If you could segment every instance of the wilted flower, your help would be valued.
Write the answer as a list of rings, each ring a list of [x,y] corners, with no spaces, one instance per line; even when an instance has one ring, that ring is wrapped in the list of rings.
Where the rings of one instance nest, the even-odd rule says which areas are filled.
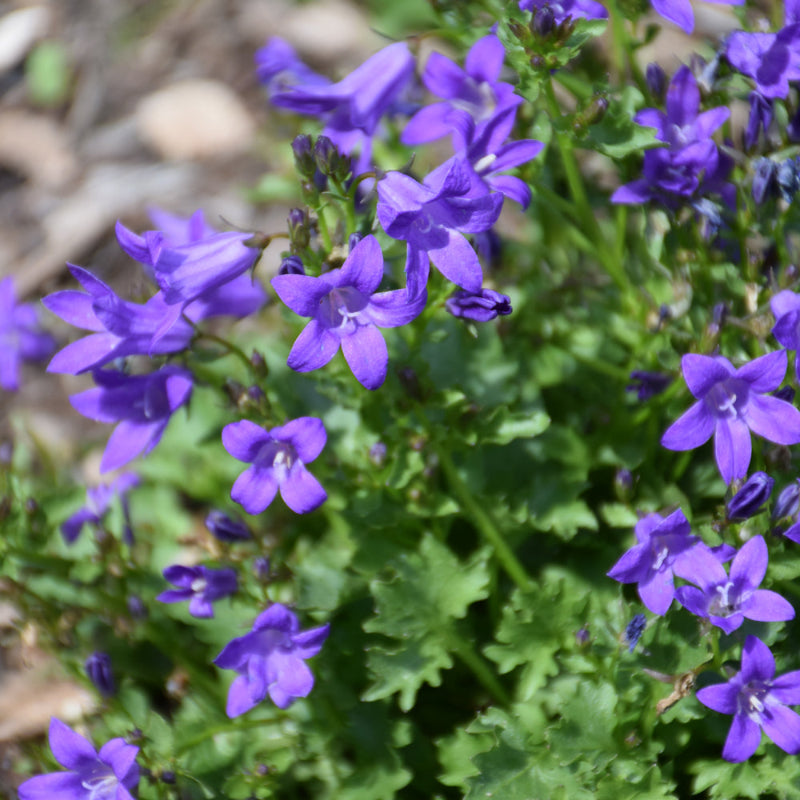
[[[796,754],[800,751],[800,716],[786,706],[800,704],[800,671],[790,672],[776,678],[774,657],[767,646],[755,636],[748,635],[743,648],[741,670],[726,683],[704,687],[697,692],[697,699],[706,706],[720,713],[735,715],[722,752],[723,759],[734,763],[746,761],[760,745],[762,729],[772,741],[787,753]]]
[[[261,614],[255,621],[252,632],[230,642],[213,662],[220,668],[236,670],[239,674],[230,687],[226,709],[228,716],[232,718],[247,712],[268,695],[279,708],[286,708],[297,698],[307,696],[313,687],[314,677],[305,661],[318,653],[328,635],[329,624],[301,632],[297,616],[285,606],[276,603]]]
[[[139,781],[139,768],[135,761],[140,748],[127,744],[123,738],[111,739],[97,752],[90,742],[55,717],[50,721],[49,734],[50,747],[55,758],[68,772],[51,773],[31,778],[18,787],[19,800],[134,800],[132,793]]]

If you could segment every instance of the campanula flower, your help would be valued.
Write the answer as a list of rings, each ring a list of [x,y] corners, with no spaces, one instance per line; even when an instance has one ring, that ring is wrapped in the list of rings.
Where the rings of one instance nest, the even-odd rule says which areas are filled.
[[[174,412],[189,401],[192,390],[192,376],[188,371],[176,366],[169,365],[149,375],[132,376],[113,370],[97,370],[92,374],[98,386],[70,397],[71,404],[82,415],[99,422],[118,423],[110,437],[101,461],[101,473],[117,469],[142,453],[148,453],[158,444]]]
[[[228,716],[233,718],[246,712],[262,701],[268,695],[279,708],[286,708],[297,698],[307,696],[313,687],[314,678],[305,660],[318,654],[329,632],[329,624],[300,632],[297,616],[283,605],[275,603],[257,617],[251,633],[233,640],[224,648],[214,662],[219,668],[236,670],[239,674],[230,687],[226,709]]]
[[[687,34],[691,34],[694,29],[694,16],[692,6],[690,0],[651,0],[651,4],[654,10],[661,16],[684,30]],[[710,0],[713,2],[731,5],[740,5],[744,3],[744,0]]]
[[[788,445],[800,442],[800,412],[789,403],[767,394],[778,388],[784,377],[787,364],[786,351],[781,350],[760,357],[737,369],[724,357],[689,354],[683,356],[681,363],[686,383],[697,402],[667,429],[661,440],[662,446],[672,450],[689,450],[700,446],[714,436],[715,460],[725,483],[746,476],[751,456],[751,432],[778,444]]]
[[[214,618],[213,602],[236,592],[238,588],[237,573],[233,568],[213,569],[201,565],[190,567],[172,564],[163,571],[164,578],[179,588],[167,590],[158,595],[157,600],[164,603],[174,603],[189,600],[189,613],[196,618]]]
[[[761,470],[752,474],[727,504],[727,515],[729,519],[734,520],[748,519],[758,513],[771,495],[775,480]]]
[[[388,355],[386,344],[378,328],[401,326],[416,318],[425,306],[427,296],[425,290],[410,299],[405,289],[377,293],[377,289],[384,275],[383,256],[376,237],[369,235],[356,244],[341,268],[331,270],[317,277],[300,274],[276,275],[272,281],[272,286],[284,303],[296,313],[311,319],[295,342],[288,358],[288,365],[296,371],[307,372],[321,367],[328,363],[341,348],[347,362],[358,381],[367,389],[376,390],[384,381],[387,373]]]
[[[708,686],[697,691],[697,700],[718,713],[733,714],[733,722],[725,742],[722,755],[725,760],[736,763],[747,760],[759,747],[762,729],[771,740],[787,753],[796,754],[800,751],[800,716],[786,706],[800,704],[800,671],[790,672],[776,678],[774,657],[767,646],[755,636],[748,635],[743,648],[741,670],[726,683]]]
[[[41,329],[35,307],[31,303],[17,303],[12,277],[7,277],[0,281],[0,388],[10,391],[16,391],[19,387],[19,368],[22,361],[38,361],[46,359],[52,352],[55,346],[55,342],[52,336]]]
[[[327,436],[322,420],[311,417],[300,417],[268,431],[248,419],[226,425],[222,432],[222,441],[225,448],[235,459],[253,464],[236,479],[231,491],[232,500],[241,504],[249,514],[262,513],[270,504],[279,490],[286,505],[298,514],[307,513],[319,507],[327,498],[326,491],[304,466],[316,458],[325,446]]]
[[[653,512],[637,522],[634,529],[638,543],[623,555],[607,574],[613,579],[623,583],[637,583],[639,595],[646,608],[656,615],[665,615],[675,597],[674,570],[677,563],[691,557],[697,548],[703,546],[697,536],[691,535],[689,523],[682,511],[678,509],[665,517]]]
[[[790,603],[773,591],[758,589],[766,573],[768,558],[767,546],[762,536],[757,536],[747,541],[732,559],[729,576],[719,561],[709,550],[699,550],[681,564],[679,576],[696,585],[679,587],[676,591],[677,600],[693,614],[705,618],[728,634],[740,627],[745,618],[760,621],[786,621],[794,618],[795,613]]]
[[[124,473],[109,483],[87,488],[86,497],[86,504],[70,516],[61,526],[61,532],[67,544],[72,544],[79,536],[86,524],[92,525],[96,529],[100,529],[115,497],[119,498],[125,521],[126,530],[131,528],[129,504],[127,495],[129,491],[139,484],[139,479],[137,475],[132,473]]]
[[[50,722],[49,733],[50,746],[55,759],[69,772],[60,772],[37,776],[26,781],[18,788],[19,800],[134,800],[132,793],[139,783],[139,768],[135,760],[140,748],[127,744],[123,738],[111,739],[97,752],[90,742],[54,717]]]
[[[459,159],[453,158],[441,165],[427,176],[422,184],[400,172],[389,172],[378,184],[377,216],[384,230],[390,237],[407,242],[406,276],[409,298],[413,300],[423,292],[427,283],[431,261],[448,280],[471,292],[480,292],[484,280],[478,257],[464,235],[485,232],[495,223],[500,213],[503,197],[498,193],[468,196],[472,186],[471,168]]]
[[[246,524],[240,519],[233,517],[218,509],[213,509],[207,515],[205,521],[205,525],[215,538],[223,542],[245,541],[252,538],[250,531]]]
[[[100,651],[94,651],[86,660],[84,665],[87,675],[97,690],[105,697],[112,697],[116,692],[116,686],[113,674],[111,658],[107,653]]]
[[[463,69],[446,57],[435,52],[429,56],[421,79],[428,90],[443,101],[425,106],[408,122],[401,136],[401,141],[408,145],[420,144],[451,135],[455,151],[460,151],[467,147],[475,136],[481,133],[484,125],[495,115],[507,110],[512,110],[511,118],[513,126],[513,112],[523,99],[514,93],[513,85],[499,81],[506,51],[496,34],[489,34],[476,42],[468,52]]]

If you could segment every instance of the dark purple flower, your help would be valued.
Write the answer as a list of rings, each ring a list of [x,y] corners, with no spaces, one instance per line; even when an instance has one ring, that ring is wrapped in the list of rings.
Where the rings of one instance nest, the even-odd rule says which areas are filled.
[[[251,534],[249,529],[245,523],[241,520],[230,516],[223,511],[214,509],[207,514],[205,521],[206,526],[213,536],[219,540],[224,542],[245,541],[251,539]]]
[[[19,800],[134,800],[132,793],[139,781],[139,768],[135,761],[140,748],[127,744],[123,738],[111,739],[97,752],[91,743],[56,718],[51,718],[49,730],[49,742],[54,758],[69,772],[60,772],[37,776],[26,781],[18,788]]]
[[[729,519],[734,520],[748,519],[758,513],[770,497],[775,481],[764,472],[759,471],[752,474],[740,489],[727,503],[727,515]]]
[[[408,145],[415,145],[452,135],[454,150],[460,151],[466,148],[475,136],[481,133],[486,122],[499,113],[510,110],[513,125],[513,112],[523,99],[514,94],[513,85],[499,81],[505,55],[504,47],[496,35],[489,34],[476,42],[467,54],[463,69],[446,57],[435,52],[429,56],[422,77],[423,82],[431,93],[443,99],[443,101],[425,106],[408,122],[401,136],[401,141]]]
[[[450,159],[428,175],[422,184],[399,172],[390,172],[378,184],[377,216],[384,230],[390,237],[407,242],[406,274],[409,297],[415,299],[425,290],[431,261],[448,280],[469,291],[477,293],[482,289],[483,275],[478,257],[464,235],[485,232],[497,221],[504,197],[497,193],[468,196],[472,186],[471,168],[460,159]]]
[[[97,370],[92,374],[98,386],[70,397],[71,404],[82,415],[99,422],[118,424],[108,441],[101,463],[101,473],[117,469],[142,453],[149,453],[160,440],[173,413],[190,399],[192,388],[192,374],[179,367],[169,365],[149,375],[131,376],[113,370]]]
[[[745,618],[760,621],[786,621],[794,618],[795,613],[790,603],[777,593],[757,588],[765,577],[768,561],[767,546],[762,536],[756,536],[743,545],[732,561],[729,575],[716,557],[708,550],[699,550],[681,563],[675,573],[696,586],[682,586],[675,591],[679,602],[693,614],[705,618],[728,634],[740,627]]]
[[[520,10],[532,11],[538,14],[541,9],[549,9],[553,12],[555,19],[555,24],[559,25],[568,19],[605,19],[609,16],[607,10],[599,3],[592,0],[519,0],[519,6]]]
[[[297,616],[285,606],[276,603],[257,617],[251,633],[231,641],[213,662],[220,668],[236,670],[239,674],[230,687],[226,709],[228,716],[233,718],[248,711],[263,700],[268,695],[279,708],[286,708],[297,698],[307,696],[313,687],[314,678],[305,660],[318,654],[329,632],[329,624],[301,632]]]
[[[231,491],[231,498],[251,514],[261,513],[270,505],[278,490],[287,506],[297,513],[307,513],[319,507],[327,498],[326,491],[304,466],[316,458],[325,446],[327,435],[321,420],[313,417],[302,417],[290,421],[282,426],[266,430],[248,419],[226,425],[222,432],[223,446],[235,459],[253,464],[238,477]]]
[[[653,8],[659,15],[683,29],[686,33],[691,34],[694,28],[694,15],[690,0],[651,0],[651,4]],[[741,5],[745,0],[710,0],[713,2],[734,5]]]
[[[672,450],[689,450],[700,446],[714,436],[716,462],[725,483],[746,476],[751,456],[751,431],[775,443],[786,445],[800,443],[800,413],[791,404],[766,394],[778,388],[785,375],[787,360],[786,351],[777,351],[760,357],[737,369],[724,357],[689,354],[683,356],[681,364],[686,383],[697,402],[666,430],[661,440],[662,446]]]
[[[388,355],[386,344],[378,328],[401,326],[416,318],[424,308],[427,296],[424,290],[410,299],[406,289],[376,293],[384,273],[382,252],[376,238],[370,235],[359,241],[340,268],[331,270],[318,277],[303,275],[277,275],[271,284],[283,302],[297,314],[312,318],[294,343],[287,364],[296,371],[306,372],[322,367],[332,359],[341,346],[345,359],[359,382],[367,389],[376,390],[384,381],[387,373]]]
[[[67,543],[71,544],[77,539],[85,525],[89,524],[98,529],[102,527],[104,518],[110,510],[111,503],[115,497],[119,498],[121,504],[126,526],[130,528],[130,515],[127,494],[130,490],[139,484],[139,477],[132,473],[124,473],[108,484],[101,485],[87,489],[85,505],[70,516],[61,526],[62,535]]]
[[[167,590],[158,595],[157,600],[166,603],[175,603],[189,600],[189,613],[196,618],[214,618],[213,602],[217,600],[235,593],[238,588],[237,573],[233,568],[213,569],[201,565],[192,567],[173,565],[166,568],[163,572],[164,579],[180,588]]]
[[[509,315],[512,311],[509,297],[493,290],[484,288],[477,293],[473,293],[463,290],[456,291],[445,303],[447,311],[457,318],[467,319],[478,322],[490,321],[500,315]]]
[[[720,713],[735,715],[721,755],[725,760],[736,763],[747,760],[760,745],[762,729],[772,741],[787,753],[796,754],[800,751],[800,716],[786,706],[800,704],[800,671],[790,672],[776,678],[774,657],[767,646],[755,636],[748,635],[743,648],[741,670],[726,683],[704,687],[697,692],[697,699],[706,706]]]
[[[665,391],[672,381],[672,377],[667,374],[656,372],[640,370],[635,370],[630,373],[630,378],[634,382],[626,387],[626,391],[631,392],[636,392],[638,400],[642,402]]]
[[[720,152],[710,135],[726,121],[730,113],[729,108],[719,107],[700,113],[700,89],[689,67],[683,66],[673,77],[666,94],[666,113],[654,108],[643,109],[633,117],[638,124],[654,128],[658,139],[669,146],[645,151],[643,169],[644,177],[618,188],[611,197],[613,203],[636,204],[654,200],[675,208],[688,199],[701,194],[719,193],[730,207],[735,206],[735,187],[725,181],[732,167],[731,159]]]
[[[676,564],[687,558],[689,553],[693,555],[698,547],[704,547],[697,536],[691,535],[689,523],[679,508],[663,519],[659,514],[652,513],[640,520],[634,529],[638,543],[623,555],[607,574],[613,579],[623,583],[637,583],[639,596],[646,607],[654,614],[665,615],[675,595],[673,574]]]
[[[86,660],[85,665],[85,669],[90,680],[100,694],[106,697],[110,697],[114,695],[116,691],[116,686],[113,674],[111,659],[107,653],[99,651],[94,651]]]
[[[749,150],[756,146],[761,129],[766,135],[772,123],[774,115],[773,101],[764,97],[757,92],[751,92],[749,97],[750,107],[750,111],[744,137],[745,147]]]
[[[8,391],[16,391],[19,387],[19,368],[22,361],[38,361],[46,359],[54,350],[55,342],[52,336],[42,331],[35,307],[27,303],[17,303],[12,277],[7,277],[0,281],[0,387]]]
[[[627,625],[625,631],[625,639],[628,644],[629,652],[633,652],[646,627],[646,616],[641,613],[635,615]]]

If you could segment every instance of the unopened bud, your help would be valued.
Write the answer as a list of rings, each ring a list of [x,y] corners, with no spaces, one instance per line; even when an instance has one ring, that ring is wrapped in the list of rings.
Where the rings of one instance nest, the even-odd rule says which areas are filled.
[[[737,493],[727,502],[727,514],[729,519],[734,520],[748,519],[758,513],[770,497],[774,484],[774,479],[763,472],[759,471],[750,476]]]
[[[310,136],[305,134],[300,134],[293,140],[291,145],[298,174],[303,178],[307,180],[312,180],[316,169],[316,163],[314,158],[312,140]]]
[[[105,697],[110,697],[114,695],[116,691],[116,687],[113,675],[110,656],[107,653],[98,651],[91,654],[87,659],[85,663],[85,668],[89,678],[97,690]]]

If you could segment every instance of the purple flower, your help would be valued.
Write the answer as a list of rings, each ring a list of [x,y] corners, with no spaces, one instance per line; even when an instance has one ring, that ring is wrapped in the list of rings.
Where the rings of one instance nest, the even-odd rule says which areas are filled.
[[[796,754],[800,751],[800,716],[786,706],[800,704],[800,671],[789,672],[775,679],[775,660],[768,647],[755,636],[748,635],[743,648],[741,670],[726,683],[704,687],[697,692],[697,699],[706,706],[720,713],[735,715],[721,755],[725,760],[736,763],[744,761],[754,754],[760,743],[762,729],[772,741],[787,753]]]
[[[55,758],[69,772],[60,772],[37,776],[26,781],[18,788],[19,800],[134,800],[131,793],[137,786],[139,779],[139,768],[135,761],[140,748],[127,744],[123,738],[112,739],[97,752],[89,741],[75,732],[60,720],[53,718],[50,723],[49,732],[50,747]]]
[[[691,34],[694,28],[694,15],[690,0],[651,0],[651,4],[653,8],[659,15],[683,29],[686,33]],[[732,5],[741,5],[745,0],[709,0],[713,2]]]
[[[790,603],[777,593],[757,588],[765,577],[768,561],[767,546],[762,536],[756,536],[748,541],[736,554],[731,564],[729,576],[717,558],[708,550],[699,550],[681,563],[678,575],[696,586],[683,586],[677,589],[676,596],[679,602],[693,614],[705,618],[728,634],[740,627],[745,618],[760,621],[786,621],[794,618],[795,613]]]
[[[77,539],[85,524],[90,524],[96,529],[100,529],[115,497],[119,497],[127,530],[131,528],[130,515],[127,493],[140,483],[138,476],[132,473],[124,473],[108,484],[101,485],[87,489],[86,496],[86,504],[69,517],[61,526],[61,531],[65,541],[70,545]]]
[[[424,107],[408,122],[401,136],[401,141],[407,145],[417,145],[452,134],[454,149],[458,151],[465,149],[493,116],[510,109],[512,126],[514,111],[523,99],[514,94],[513,85],[499,81],[505,55],[504,47],[496,35],[489,34],[476,42],[467,54],[463,69],[446,57],[435,52],[429,56],[422,77],[423,82],[430,92],[444,100]]]
[[[247,526],[244,522],[237,518],[232,517],[220,510],[215,509],[210,511],[206,517],[205,522],[206,526],[215,538],[224,542],[245,541],[251,539],[251,534]]]
[[[770,497],[775,482],[773,478],[760,470],[752,474],[727,504],[727,515],[729,519],[734,520],[748,519],[758,513]]]
[[[12,277],[8,277],[0,281],[0,387],[8,391],[16,391],[19,387],[19,368],[22,361],[38,361],[47,358],[52,352],[55,346],[54,338],[41,330],[35,307],[29,303],[17,303]]]
[[[110,697],[114,695],[116,691],[116,687],[113,674],[111,658],[107,653],[99,651],[95,651],[86,659],[85,666],[86,673],[94,686],[104,697]]]
[[[326,123],[322,132],[344,153],[350,155],[359,150],[359,160],[355,172],[361,172],[368,168],[371,158],[371,140],[383,115],[395,104],[413,76],[414,61],[405,43],[399,42],[392,44],[375,54],[339,82],[331,83],[304,66],[287,42],[273,39],[258,55],[259,77],[270,87],[270,99],[273,105],[298,113],[318,117]]]
[[[746,476],[751,456],[750,431],[772,442],[787,445],[800,443],[800,412],[789,403],[767,394],[778,388],[784,377],[787,364],[786,351],[777,351],[760,357],[736,370],[726,358],[689,354],[683,356],[681,363],[686,383],[697,402],[667,429],[661,440],[662,446],[672,450],[689,450],[700,446],[714,436],[716,462],[725,483]]]
[[[469,291],[477,293],[481,290],[483,275],[478,257],[463,234],[473,234],[488,230],[497,221],[504,197],[497,193],[468,196],[472,185],[470,166],[455,157],[441,165],[427,176],[422,184],[399,172],[390,172],[378,184],[377,216],[386,233],[391,237],[407,242],[406,274],[409,297],[415,300],[426,287],[431,261],[448,280]]]
[[[447,311],[457,318],[467,319],[478,322],[490,321],[500,315],[509,315],[512,311],[509,297],[490,289],[483,288],[477,293],[468,292],[464,290],[457,290],[445,303]]]
[[[384,273],[382,253],[376,237],[369,235],[356,244],[341,268],[331,270],[317,277],[300,274],[277,275],[272,280],[272,286],[286,305],[299,315],[312,318],[293,345],[287,364],[296,371],[307,372],[322,367],[332,359],[341,346],[345,359],[359,382],[367,389],[376,390],[385,380],[388,362],[388,350],[378,327],[398,327],[411,321],[423,310],[427,297],[425,290],[409,301],[406,289],[376,293]]]
[[[782,489],[773,508],[771,516],[773,520],[795,519],[800,507],[800,480],[795,480]]]
[[[92,374],[98,386],[72,396],[69,401],[77,411],[88,418],[105,423],[119,423],[109,438],[101,463],[101,473],[117,469],[142,453],[149,453],[160,440],[173,413],[190,399],[192,388],[192,373],[178,367],[169,365],[149,375],[131,376],[113,370],[98,370]]]
[[[621,557],[608,573],[609,577],[622,583],[637,583],[639,595],[646,608],[656,615],[665,615],[675,595],[674,580],[674,569],[677,563],[686,559],[689,553],[693,555],[698,547],[703,547],[698,537],[690,534],[690,526],[682,511],[678,509],[663,519],[658,513],[652,513],[638,521],[634,529],[638,543]]]
[[[630,373],[630,379],[634,382],[626,387],[626,392],[637,392],[637,398],[641,403],[665,391],[672,381],[672,377],[670,375],[658,372],[639,370],[635,370]]]
[[[230,687],[226,709],[228,716],[232,718],[245,713],[264,699],[268,695],[279,708],[287,708],[296,698],[308,696],[313,686],[314,678],[305,660],[318,654],[329,632],[329,624],[301,632],[297,616],[285,606],[276,603],[257,617],[251,633],[233,640],[224,648],[214,662],[219,668],[236,670],[239,674]]]
[[[795,373],[800,381],[800,295],[790,290],[782,290],[770,299],[770,308],[776,320],[772,332],[778,342],[787,349],[795,351]]]
[[[187,567],[179,565],[171,565],[162,572],[165,579],[179,588],[165,591],[158,595],[157,600],[166,603],[175,603],[189,600],[189,613],[196,618],[214,618],[213,602],[236,592],[238,588],[237,573],[233,568],[213,569],[202,566]]]
[[[270,504],[279,490],[287,506],[298,514],[307,513],[319,507],[327,498],[326,491],[304,466],[316,458],[325,446],[327,436],[322,420],[311,417],[302,417],[289,421],[285,425],[266,430],[248,419],[226,425],[222,432],[222,441],[225,448],[235,459],[253,464],[236,479],[230,496],[250,514],[262,513]]]
[[[687,199],[700,194],[719,193],[730,207],[735,206],[735,188],[725,180],[732,167],[731,159],[720,152],[710,135],[724,123],[730,113],[729,108],[719,107],[700,113],[700,92],[696,80],[689,67],[683,66],[673,77],[666,94],[666,113],[654,108],[643,109],[635,115],[634,120],[641,125],[655,128],[657,138],[669,146],[645,151],[643,169],[644,177],[618,188],[611,197],[613,203],[636,204],[654,200],[676,208]]]
[[[560,25],[568,19],[605,19],[609,16],[607,10],[599,3],[592,0],[519,0],[519,10],[538,12],[542,9],[548,8],[553,12],[556,25]]]

